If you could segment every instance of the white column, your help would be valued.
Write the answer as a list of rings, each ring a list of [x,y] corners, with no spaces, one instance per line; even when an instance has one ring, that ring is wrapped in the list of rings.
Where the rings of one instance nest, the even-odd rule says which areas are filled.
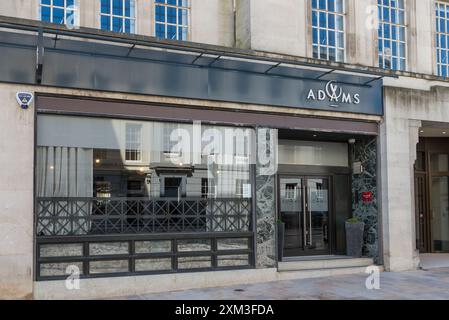
[[[78,0],[79,7],[80,13],[80,26],[85,27],[99,29],[100,27],[100,1],[84,0]]]
[[[304,57],[307,55],[307,47],[312,45],[308,38],[307,33],[309,28],[307,28],[307,13],[306,11],[309,1],[303,0],[246,0],[251,2],[251,17],[251,49],[256,50],[260,50],[284,54],[294,55]]]
[[[4,150],[0,154],[0,214],[0,299],[31,298],[33,287],[33,205],[34,147],[34,106],[25,111],[19,107],[15,96],[17,91],[34,91],[31,87],[0,84],[0,98],[3,110],[0,120],[0,150]]]
[[[419,260],[416,248],[414,197],[414,171],[413,167],[416,157],[416,145],[419,140],[418,132],[421,125],[420,121],[412,121],[391,115],[387,112],[385,121],[381,125],[381,170],[382,192],[382,218],[384,261],[386,269],[390,271],[396,271],[413,270],[417,268]]]
[[[150,36],[154,36],[155,33],[154,28],[154,0],[136,0],[136,33],[142,35]]]
[[[377,0],[347,0],[346,5],[346,62],[350,63],[376,67],[377,65],[377,24],[375,23],[377,20]]]
[[[224,46],[234,46],[234,23],[233,0],[191,0],[190,25],[190,35],[189,40],[196,42]]]
[[[408,59],[407,63],[408,71],[429,74],[434,74],[436,70],[436,57],[434,44],[435,26],[434,0],[414,0],[408,2],[409,7],[407,11],[408,23],[408,35],[407,39],[408,43]]]

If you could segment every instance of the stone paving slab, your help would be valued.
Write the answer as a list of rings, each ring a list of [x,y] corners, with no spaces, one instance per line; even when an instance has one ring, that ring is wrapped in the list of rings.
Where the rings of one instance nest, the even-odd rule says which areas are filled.
[[[443,268],[426,271],[422,270],[397,273],[383,272],[380,276],[380,290],[369,290],[364,286],[368,274],[361,274],[338,276],[322,278],[280,281],[247,285],[241,285],[217,288],[195,289],[183,291],[144,295],[128,297],[125,299],[138,300],[266,300],[339,300],[343,299],[358,300],[392,300],[396,299],[403,300],[424,300],[428,299],[437,300],[449,300],[449,268]]]

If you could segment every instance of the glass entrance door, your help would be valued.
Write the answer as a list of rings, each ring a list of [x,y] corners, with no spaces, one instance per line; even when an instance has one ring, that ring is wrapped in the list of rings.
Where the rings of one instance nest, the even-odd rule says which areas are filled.
[[[284,247],[284,257],[308,255],[329,254],[329,220],[330,216],[329,205],[329,178],[313,177],[280,177],[280,218],[285,224]]]

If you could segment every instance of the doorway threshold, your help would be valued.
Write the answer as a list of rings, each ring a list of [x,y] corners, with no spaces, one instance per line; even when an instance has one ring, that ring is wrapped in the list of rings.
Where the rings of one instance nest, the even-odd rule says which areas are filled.
[[[419,267],[424,270],[428,270],[442,268],[449,268],[449,254],[445,253],[430,253],[426,254],[421,254],[419,255],[420,259],[420,263]]]
[[[364,257],[360,258],[356,258],[347,256],[331,255],[323,255],[319,256],[313,256],[299,257],[285,258],[282,262],[278,262],[278,272],[316,270],[323,270],[352,269],[359,272],[365,268],[374,264],[373,259]]]
[[[342,255],[314,255],[312,256],[304,256],[288,257],[284,257],[282,261],[283,262],[287,262],[306,261],[327,260],[342,259],[354,259],[353,257]]]

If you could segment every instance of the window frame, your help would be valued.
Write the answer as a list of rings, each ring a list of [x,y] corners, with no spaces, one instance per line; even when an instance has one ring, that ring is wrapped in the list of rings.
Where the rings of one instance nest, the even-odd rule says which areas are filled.
[[[172,5],[167,3],[167,0],[163,3],[160,3],[155,0],[153,0],[153,13],[154,11],[153,17],[154,21],[153,25],[154,29],[154,36],[157,37],[157,25],[164,25],[165,29],[165,35],[164,39],[180,41],[189,41],[191,37],[191,27],[190,29],[191,21],[191,0],[187,0],[187,6]],[[167,11],[169,7],[176,9],[176,24],[169,23],[167,17],[169,16]],[[165,21],[160,23],[157,19],[157,9],[158,5],[164,7],[165,15]],[[179,24],[179,10],[187,10],[187,25]],[[175,39],[168,39],[168,26],[175,26],[177,38]],[[184,28],[184,26],[187,30],[187,34],[186,39],[179,39],[179,28]],[[179,0],[176,0],[178,4]]]
[[[64,7],[62,7],[54,5],[54,0],[50,0],[50,5],[42,3],[42,0],[39,0],[38,11],[38,20],[42,22],[57,24],[66,25],[67,23],[67,14],[68,10],[67,1],[69,0],[63,0],[64,2]],[[64,20],[62,23],[58,22],[54,22],[54,9],[60,9],[64,10]],[[42,9],[43,7],[50,8],[50,21],[46,21],[42,20]],[[73,0],[73,5],[74,7],[79,9],[79,0]]]
[[[391,7],[391,1],[388,6],[384,6],[383,3],[380,5],[378,0],[377,7],[378,22],[377,35],[377,63],[378,67],[383,69],[395,71],[407,71],[408,69],[409,54],[408,53],[409,46],[408,41],[409,32],[408,27],[408,7],[407,0],[403,0],[404,4],[403,9],[396,7]],[[385,56],[384,52],[385,47],[383,43],[382,47],[382,51],[380,50],[379,43],[382,40],[383,41],[387,40],[399,44],[403,42],[404,44],[404,58],[399,55],[393,56],[393,54],[390,55],[391,59],[390,66],[388,69],[385,65]],[[404,27],[404,41],[397,40],[392,38],[391,33],[389,38],[384,38],[383,33],[381,38],[379,38],[379,30],[384,23],[390,26]],[[404,18],[403,25],[396,23],[391,23],[391,9],[398,10],[396,11],[403,10],[404,13]],[[385,7],[389,9],[390,13],[390,20],[387,22],[383,21],[379,15],[379,9],[383,9]],[[393,57],[396,57],[398,60],[398,69],[393,68]],[[402,57],[405,61],[404,69],[401,69],[400,64]],[[381,56],[382,58],[383,64],[380,64]]]
[[[138,25],[137,12],[138,0],[129,0],[134,2],[134,17],[130,16],[130,17],[125,16],[125,1],[127,0],[122,0],[123,6],[123,16],[113,14],[113,0],[109,0],[110,2],[110,14],[102,13],[102,8],[101,4],[102,0],[98,0],[99,4],[98,22],[99,30],[129,34],[138,34]],[[134,20],[134,30],[131,30],[129,33],[125,31],[118,32],[113,30],[113,18],[118,18],[122,19],[122,29],[125,30],[125,20]],[[110,29],[102,29],[102,20],[103,15],[110,18]],[[132,8],[131,4],[130,8]]]
[[[315,59],[340,63],[346,63],[347,59],[347,10],[347,0],[342,0],[342,13],[338,13],[337,11],[328,11],[328,3],[326,0],[326,8],[325,10],[317,8],[318,9],[313,8],[313,1],[310,1],[309,7],[310,11],[310,26],[311,34],[310,32],[311,46],[311,57]],[[321,29],[319,22],[319,12],[325,12],[326,16],[326,27],[324,28],[326,31],[326,39],[328,39],[328,32],[333,29],[336,36],[339,31],[336,28],[332,29],[328,28],[328,14],[341,15],[343,18],[343,27],[342,31],[343,35],[343,47],[337,47],[337,36],[335,39],[335,46],[323,45],[320,44],[319,37],[320,30]],[[335,60],[329,59],[329,48],[335,48]],[[326,47],[326,59],[321,58],[320,47]],[[318,41],[316,45],[314,43],[313,35],[314,29],[318,29],[317,30]],[[318,24],[314,27],[313,20],[313,13],[317,11],[317,20]],[[343,50],[343,55],[342,60],[338,60],[338,49]],[[317,46],[317,57],[314,57],[314,47]],[[319,7],[319,0],[315,0],[317,1],[317,7]]]
[[[126,122],[125,127],[125,140],[124,157],[125,163],[132,164],[141,164],[143,161],[143,133],[142,135],[143,128],[142,124],[129,122]],[[128,128],[132,128],[130,127],[139,127],[139,131],[140,137],[139,142],[133,141],[130,143],[133,144],[139,143],[140,147],[140,149],[134,149],[128,148]],[[139,155],[138,160],[136,156],[136,160],[131,160],[127,159],[127,156],[128,152],[134,153],[137,155]]]
[[[445,78],[449,78],[449,42],[448,44],[449,36],[449,2],[441,0],[435,0],[433,3],[433,8],[432,12],[433,16],[433,29],[432,29],[434,33],[432,39],[434,46],[434,50],[433,57],[434,61],[435,75]],[[445,12],[446,16],[445,21],[446,29],[447,31],[445,33],[439,32],[437,26],[439,22],[440,18],[437,14],[438,9],[438,5],[443,5],[445,8]],[[441,47],[437,38],[444,34],[446,37],[446,46],[444,50],[446,51],[446,63],[442,65],[441,58]],[[441,65],[446,67],[446,75],[442,75],[444,74],[440,70]],[[438,61],[440,57],[440,63]]]

